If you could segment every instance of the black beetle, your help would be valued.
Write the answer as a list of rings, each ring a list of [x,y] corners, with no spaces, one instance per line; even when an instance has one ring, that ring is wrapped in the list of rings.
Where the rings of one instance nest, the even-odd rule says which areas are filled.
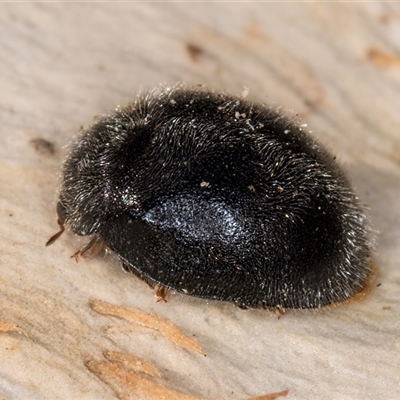
[[[364,212],[348,181],[329,153],[300,127],[274,109],[239,98],[202,89],[178,86],[173,88],[158,88],[140,95],[133,103],[102,118],[89,127],[73,145],[63,167],[63,178],[57,210],[61,226],[67,224],[75,234],[94,237],[91,243],[101,240],[120,257],[124,265],[149,282],[193,296],[234,302],[241,307],[314,308],[346,300],[364,288],[370,276],[370,250],[368,229]]]

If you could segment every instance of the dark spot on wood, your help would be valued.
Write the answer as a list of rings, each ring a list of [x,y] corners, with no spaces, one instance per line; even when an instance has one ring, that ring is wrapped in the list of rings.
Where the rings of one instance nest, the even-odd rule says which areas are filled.
[[[186,50],[188,55],[192,62],[196,63],[199,61],[199,57],[203,54],[204,50],[199,46],[191,43],[188,43],[186,46]]]
[[[54,155],[55,151],[55,148],[54,143],[42,138],[36,138],[30,140],[30,144],[38,154],[47,156],[50,155]]]

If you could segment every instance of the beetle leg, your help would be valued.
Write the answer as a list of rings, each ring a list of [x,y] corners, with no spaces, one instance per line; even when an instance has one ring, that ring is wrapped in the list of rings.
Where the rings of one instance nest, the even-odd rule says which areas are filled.
[[[75,258],[76,262],[78,262],[79,258],[94,257],[100,253],[106,247],[105,243],[101,237],[95,236],[92,239],[79,250],[72,255],[71,258]]]

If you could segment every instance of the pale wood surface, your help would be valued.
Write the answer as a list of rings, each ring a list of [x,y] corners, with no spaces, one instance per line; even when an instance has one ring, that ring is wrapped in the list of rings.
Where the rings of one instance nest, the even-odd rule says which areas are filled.
[[[0,107],[1,134],[0,155],[0,322],[17,325],[24,332],[0,332],[0,399],[114,399],[117,393],[91,373],[83,363],[103,359],[102,351],[120,351],[150,360],[163,375],[163,384],[188,395],[210,399],[238,399],[289,389],[288,399],[396,399],[400,397],[400,110],[400,8],[398,3],[185,3],[63,3],[3,3],[0,7]],[[279,105],[302,117],[314,134],[330,147],[345,166],[360,198],[369,205],[374,229],[378,232],[376,243],[377,279],[367,299],[318,312],[291,311],[281,318],[265,310],[241,310],[231,305],[172,295],[167,303],[155,301],[154,292],[136,278],[123,272],[114,256],[76,263],[68,257],[84,242],[69,233],[48,249],[43,244],[57,229],[54,210],[61,162],[65,154],[64,147],[93,116],[127,103],[142,87],[179,81],[204,84],[238,94],[248,87],[252,99]],[[182,349],[155,332],[140,327],[130,328],[126,322],[93,313],[87,302],[92,298],[138,309],[169,319],[189,336],[195,335],[207,357]],[[31,142],[39,137],[54,142],[55,154]],[[191,51],[187,44],[200,47],[201,52]]]

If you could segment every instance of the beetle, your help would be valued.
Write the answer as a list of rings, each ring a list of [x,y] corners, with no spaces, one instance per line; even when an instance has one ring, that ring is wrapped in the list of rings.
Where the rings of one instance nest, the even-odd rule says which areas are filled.
[[[300,126],[273,108],[238,97],[201,88],[181,86],[159,87],[141,94],[125,108],[119,108],[93,123],[72,145],[63,167],[63,176],[57,208],[61,229],[48,243],[53,242],[67,226],[76,234],[93,238],[85,250],[102,241],[119,256],[125,266],[150,283],[192,296],[233,302],[241,307],[292,308],[318,308],[348,299],[364,289],[370,276],[371,249],[366,215],[348,180],[330,153]]]

